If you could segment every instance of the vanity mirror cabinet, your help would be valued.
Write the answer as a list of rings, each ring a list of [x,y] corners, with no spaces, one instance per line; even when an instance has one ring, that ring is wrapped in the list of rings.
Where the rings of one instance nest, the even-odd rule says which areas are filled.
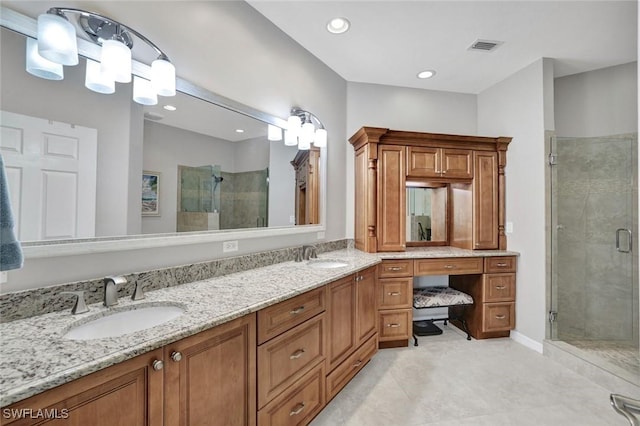
[[[366,252],[382,252],[405,251],[407,246],[450,246],[468,249],[506,249],[505,222],[505,179],[506,153],[511,137],[479,137],[389,130],[384,128],[362,127],[349,140],[355,151],[355,247]]]

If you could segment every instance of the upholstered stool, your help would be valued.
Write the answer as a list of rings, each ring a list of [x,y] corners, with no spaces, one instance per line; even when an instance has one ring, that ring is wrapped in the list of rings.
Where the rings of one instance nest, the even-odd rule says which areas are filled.
[[[435,286],[433,287],[417,288],[413,290],[413,307],[416,309],[424,309],[472,305],[474,300],[470,295],[449,287],[443,286]],[[433,324],[433,321],[444,321],[445,326],[449,320],[459,321],[467,335],[467,340],[471,340],[468,328],[463,315],[457,316],[452,316],[450,312],[448,318],[443,318],[428,320],[425,322],[430,323],[432,327],[422,321],[418,321],[414,322],[413,331],[414,345],[418,346],[417,335],[427,335],[440,334],[432,328],[439,328]]]

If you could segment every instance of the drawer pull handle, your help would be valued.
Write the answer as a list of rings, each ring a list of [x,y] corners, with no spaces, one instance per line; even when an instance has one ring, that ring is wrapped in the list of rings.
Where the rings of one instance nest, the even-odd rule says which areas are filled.
[[[303,349],[299,349],[290,355],[290,358],[291,360],[300,358],[305,352],[305,350]]]
[[[303,402],[301,402],[296,405],[289,414],[291,416],[293,416],[299,414],[304,410],[305,406]]]
[[[401,294],[400,292],[388,292],[388,295],[391,296],[397,296]]]
[[[502,314],[500,315],[496,315],[495,318],[501,320],[506,318],[506,315]]]
[[[497,263],[496,266],[501,267],[506,267],[507,265],[507,263]]]
[[[505,289],[507,287],[504,285],[496,285],[496,289],[501,290]]]
[[[389,267],[388,270],[393,271],[401,271],[402,269],[402,267]]]
[[[386,326],[392,328],[396,328],[400,327],[400,324],[396,323],[389,323],[391,324],[387,324]]]
[[[303,306],[299,306],[290,311],[291,316],[292,315],[296,315],[304,311],[305,307]]]
[[[444,268],[447,269],[453,269],[456,267],[453,265],[445,265]]]
[[[362,363],[361,359],[360,361],[359,359],[353,366],[353,368],[358,368]]]

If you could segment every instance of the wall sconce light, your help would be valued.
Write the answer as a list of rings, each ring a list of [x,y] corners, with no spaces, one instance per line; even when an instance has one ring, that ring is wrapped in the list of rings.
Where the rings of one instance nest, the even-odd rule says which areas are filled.
[[[75,26],[69,21],[69,15],[77,15],[77,24],[93,42],[102,46],[100,63],[87,59],[87,70],[85,85],[89,89],[99,93],[115,93],[115,82],[128,83],[132,80],[132,49],[134,36],[151,47],[159,56],[151,64],[151,81],[138,77],[134,78],[134,101],[146,105],[153,105],[157,103],[157,96],[175,96],[176,78],[175,68],[165,53],[143,35],[131,28],[115,20],[95,13],[73,8],[54,7],[38,17],[37,40],[37,51],[32,40],[27,40],[27,71],[39,77],[55,80],[63,79],[62,65],[70,66],[77,65],[79,61],[78,57],[77,38]]]
[[[287,121],[287,127],[284,134],[284,144],[290,146],[297,146],[301,150],[309,150],[312,142],[315,147],[326,147],[327,143],[327,132],[323,124],[315,115],[308,111],[303,110],[295,106],[291,111]],[[281,140],[281,135],[279,139],[273,139],[269,138],[269,140]]]

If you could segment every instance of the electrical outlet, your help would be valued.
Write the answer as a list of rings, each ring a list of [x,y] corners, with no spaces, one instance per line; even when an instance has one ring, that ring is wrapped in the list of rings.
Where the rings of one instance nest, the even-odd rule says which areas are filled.
[[[291,215],[289,221],[290,224],[295,224],[295,220],[296,220],[295,216]]]
[[[238,249],[238,241],[236,240],[232,241],[227,241],[223,242],[223,247],[222,245],[223,252],[230,252],[237,251]]]

